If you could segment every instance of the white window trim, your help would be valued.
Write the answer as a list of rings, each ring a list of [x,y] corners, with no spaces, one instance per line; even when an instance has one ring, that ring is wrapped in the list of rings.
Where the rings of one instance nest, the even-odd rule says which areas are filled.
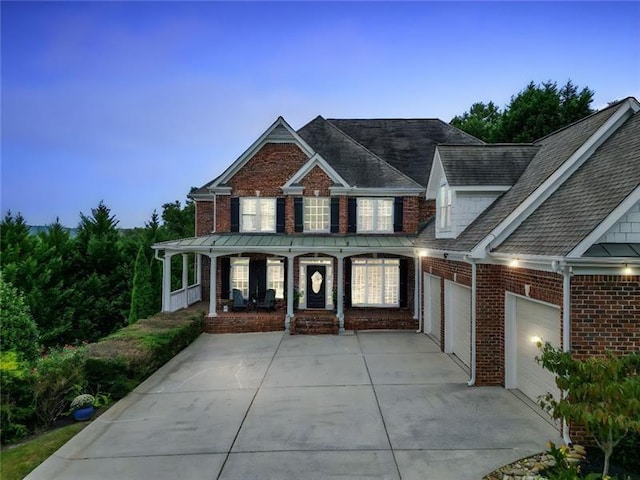
[[[267,258],[267,288],[276,290],[276,299],[284,299],[284,291],[286,288],[286,283],[284,271],[284,259],[277,257],[279,258]],[[273,278],[272,277],[272,271],[276,265],[276,262],[278,267],[282,269],[282,278],[277,280],[282,281],[283,285],[282,293],[278,294],[278,289],[272,285]]]
[[[272,197],[240,197],[240,204],[239,218],[240,222],[240,232],[249,233],[276,233],[277,211],[276,198]],[[243,203],[247,200],[256,200],[256,218],[255,222],[258,227],[256,230],[246,230],[244,226]],[[261,217],[261,202],[272,202],[274,214],[272,227],[269,229],[261,229],[262,220]]]
[[[399,308],[400,304],[400,263],[399,259],[389,259],[367,258],[357,258],[358,263],[352,264],[351,282],[352,296],[352,306],[357,307],[395,308]],[[398,301],[394,303],[377,303],[373,304],[367,303],[357,303],[353,301],[353,289],[355,284],[354,271],[357,268],[363,268],[368,269],[370,265],[383,268],[381,291],[382,297],[384,297],[387,277],[384,273],[384,267],[391,265],[398,268],[398,274],[396,287],[398,292],[397,299]],[[368,290],[368,286],[365,282],[365,299],[367,296]],[[374,259],[377,263],[368,263]],[[369,275],[365,273],[365,278],[369,278]],[[378,262],[382,259],[382,263]]]
[[[437,199],[437,220],[436,224],[438,228],[438,231],[445,232],[452,232],[452,216],[453,192],[444,179],[443,179],[438,190]],[[444,206],[442,200],[443,190],[446,203]],[[443,214],[444,216],[444,226],[443,223]]]
[[[231,289],[230,290],[230,298],[233,298],[231,290],[238,288],[234,284],[234,277],[236,273],[240,267],[246,268],[247,274],[247,283],[246,292],[244,289],[240,289],[244,299],[249,298],[249,289],[250,267],[250,261],[248,257],[232,257],[230,260],[230,276],[229,281]]]
[[[394,216],[395,212],[394,203],[394,199],[384,197],[380,198],[372,197],[357,197],[357,233],[366,233],[379,234],[394,233],[394,224],[395,220]],[[379,222],[378,212],[379,208],[379,203],[383,201],[391,202],[391,220],[389,228],[390,229],[382,230],[378,228]],[[362,226],[362,209],[361,205],[362,201],[369,201],[373,202],[373,220],[374,228],[370,230],[364,230]]]
[[[331,226],[331,206],[329,197],[303,197],[303,232],[308,233],[329,233]],[[307,202],[312,199],[322,200],[326,201],[327,216],[328,220],[326,229],[311,229],[307,228]]]

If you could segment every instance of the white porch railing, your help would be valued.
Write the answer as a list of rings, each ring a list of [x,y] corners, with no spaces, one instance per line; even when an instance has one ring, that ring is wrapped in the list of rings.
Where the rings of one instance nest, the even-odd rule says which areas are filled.
[[[197,302],[201,301],[202,297],[201,290],[201,284],[194,284],[185,289],[183,288],[171,292],[169,302],[169,311],[172,312],[185,308]]]
[[[187,290],[187,304],[188,306],[201,301],[202,299],[201,285],[199,283],[189,286]]]

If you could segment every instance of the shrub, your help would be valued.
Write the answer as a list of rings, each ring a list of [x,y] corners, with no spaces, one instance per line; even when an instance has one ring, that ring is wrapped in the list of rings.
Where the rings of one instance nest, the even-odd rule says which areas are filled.
[[[197,338],[202,331],[203,314],[190,311],[182,311],[167,315],[160,315],[141,320],[118,331],[94,344],[88,346],[88,356],[85,367],[89,384],[93,391],[110,395],[114,399],[121,398],[131,391],[135,386]]]
[[[3,443],[11,443],[31,433],[35,425],[35,401],[32,386],[32,376],[29,364],[20,360],[16,352],[1,352],[0,357],[0,438]]]
[[[76,347],[66,346],[60,349],[52,349],[49,353],[38,360],[34,372],[34,388],[36,412],[39,423],[46,427],[51,426],[69,407],[70,401],[86,387],[85,367],[86,347]]]

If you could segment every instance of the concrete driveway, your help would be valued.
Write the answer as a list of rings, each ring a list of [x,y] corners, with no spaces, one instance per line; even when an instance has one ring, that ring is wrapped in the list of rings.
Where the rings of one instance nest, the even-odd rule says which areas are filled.
[[[559,433],[530,407],[510,392],[498,387],[466,387],[468,375],[427,336],[408,332],[370,332],[336,336],[292,336],[279,332],[202,336],[75,437],[27,477],[31,479],[279,479],[325,479],[330,478],[476,480],[501,465],[544,449],[546,440],[559,441]]]

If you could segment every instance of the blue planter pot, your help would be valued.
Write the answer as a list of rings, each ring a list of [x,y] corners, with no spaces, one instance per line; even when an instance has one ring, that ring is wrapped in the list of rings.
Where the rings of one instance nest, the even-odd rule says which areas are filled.
[[[73,418],[77,421],[85,421],[91,419],[94,413],[94,408],[93,406],[90,406],[78,409],[77,409],[73,411]]]

